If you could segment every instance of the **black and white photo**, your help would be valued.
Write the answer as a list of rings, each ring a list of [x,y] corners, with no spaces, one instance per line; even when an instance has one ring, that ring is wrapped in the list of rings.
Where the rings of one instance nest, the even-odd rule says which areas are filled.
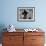
[[[30,21],[28,22],[35,21],[35,7],[18,7],[17,10],[17,20],[19,21],[23,21],[25,22],[28,21],[26,22]]]

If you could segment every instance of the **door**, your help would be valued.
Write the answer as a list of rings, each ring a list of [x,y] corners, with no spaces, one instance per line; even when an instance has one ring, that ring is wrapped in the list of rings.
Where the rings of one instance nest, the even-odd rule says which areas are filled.
[[[11,34],[10,33],[4,36],[3,36],[3,46],[23,46],[23,33],[14,33],[14,36],[12,32]],[[10,34],[10,35],[9,34]]]
[[[24,33],[24,46],[32,46],[32,36],[28,33]]]
[[[32,46],[44,46],[44,36],[40,35],[42,36],[36,36],[38,35],[34,36],[36,35],[32,36]]]

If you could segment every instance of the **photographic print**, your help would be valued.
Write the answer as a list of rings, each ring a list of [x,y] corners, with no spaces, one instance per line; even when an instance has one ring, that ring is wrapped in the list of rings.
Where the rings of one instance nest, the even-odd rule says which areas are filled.
[[[17,10],[17,21],[28,22],[35,21],[35,7],[18,7]]]

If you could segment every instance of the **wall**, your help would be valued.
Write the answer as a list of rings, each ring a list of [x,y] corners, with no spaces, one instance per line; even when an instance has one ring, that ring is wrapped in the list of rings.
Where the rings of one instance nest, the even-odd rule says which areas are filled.
[[[0,0],[0,31],[2,31],[2,29],[6,27],[10,24],[12,24],[16,27],[15,28],[25,29],[23,28],[35,28],[39,27],[43,29],[44,29],[45,33],[46,31],[46,7],[45,3],[46,5],[46,0]],[[35,7],[35,22],[18,22],[17,19],[17,7]]]
[[[9,25],[9,24],[13,24],[16,28],[22,28],[20,29],[26,28],[30,28],[28,27],[32,28],[30,27],[34,28],[39,27],[46,28],[46,20],[45,22],[46,18],[46,7],[45,3],[46,5],[46,0],[0,0],[0,9],[1,7],[0,12],[1,12],[0,17],[0,25],[3,25],[3,27]],[[17,7],[24,7],[22,6],[26,7],[24,6],[29,7],[35,7],[35,22],[18,22],[17,19]]]

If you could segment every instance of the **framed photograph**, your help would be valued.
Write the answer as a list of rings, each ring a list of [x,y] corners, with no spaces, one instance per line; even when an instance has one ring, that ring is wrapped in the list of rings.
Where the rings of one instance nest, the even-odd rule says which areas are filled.
[[[17,21],[26,22],[34,22],[35,20],[35,7],[18,7],[17,10]]]

